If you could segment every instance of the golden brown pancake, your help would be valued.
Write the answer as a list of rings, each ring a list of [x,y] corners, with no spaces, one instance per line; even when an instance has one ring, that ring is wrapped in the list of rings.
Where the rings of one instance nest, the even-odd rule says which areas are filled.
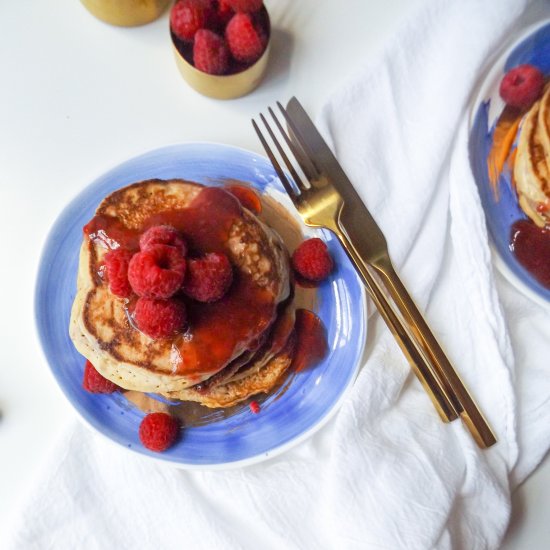
[[[289,276],[288,255],[279,237],[225,191],[182,180],[146,180],[116,191],[104,199],[86,230],[81,247],[77,289],[70,322],[70,335],[77,349],[90,360],[101,374],[125,389],[184,397],[183,390],[213,377],[240,358],[253,358],[261,340],[274,324],[279,306],[289,295]],[[131,319],[132,301],[118,298],[110,292],[103,273],[103,257],[109,249],[118,245],[137,251],[139,236],[145,228],[166,222],[182,230],[193,253],[223,252],[227,254],[234,267],[234,281],[228,293],[215,304],[200,304],[187,300],[189,327],[186,332],[173,339],[154,340],[136,329]],[[264,357],[260,367],[229,389],[227,380],[218,385],[224,397],[208,397],[210,403],[225,403],[231,394],[234,400],[257,388],[265,387],[268,380],[274,381],[290,362],[290,347],[285,348]]]
[[[542,98],[533,105],[522,122],[520,132],[514,169],[514,174],[520,207],[538,227],[543,227],[550,222],[550,87],[548,85]]]
[[[165,396],[175,399],[198,402],[208,407],[226,407],[237,403],[256,393],[268,393],[291,364],[293,359],[296,338],[295,331],[295,307],[290,299],[281,308],[270,330],[266,335],[263,344],[254,352],[244,354],[218,373],[208,379],[203,383],[175,392],[171,392]]]
[[[198,390],[196,386],[182,390],[176,394],[170,394],[169,397],[177,398],[183,401],[194,401],[211,408],[219,408],[232,406],[258,393],[268,393],[278,382],[290,366],[292,362],[295,343],[295,336],[293,332],[285,345],[278,353],[271,357],[266,364],[256,365],[254,360],[244,376],[235,376],[222,384],[216,386],[205,391]]]

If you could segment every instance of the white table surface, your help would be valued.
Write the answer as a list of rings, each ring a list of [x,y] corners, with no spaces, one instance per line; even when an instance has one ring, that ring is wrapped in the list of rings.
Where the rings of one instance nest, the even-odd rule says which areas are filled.
[[[0,180],[2,256],[0,263],[0,331],[2,347],[0,366],[0,543],[15,502],[29,490],[42,459],[67,421],[75,416],[45,364],[33,326],[33,289],[40,251],[51,224],[69,200],[103,171],[135,155],[167,144],[189,141],[215,141],[262,152],[248,119],[275,102],[296,95],[314,118],[332,89],[362,60],[371,59],[422,0],[266,0],[274,28],[272,56],[267,76],[259,88],[249,96],[231,101],[218,101],[199,96],[182,81],[171,53],[167,13],[154,23],[129,30],[106,25],[93,18],[78,1],[3,0],[0,4]],[[547,548],[550,532],[546,509],[550,506],[550,459],[514,494],[513,518],[504,548]]]

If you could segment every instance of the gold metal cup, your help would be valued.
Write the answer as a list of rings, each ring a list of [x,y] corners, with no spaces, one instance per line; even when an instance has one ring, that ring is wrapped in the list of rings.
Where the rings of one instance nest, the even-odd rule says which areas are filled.
[[[158,18],[166,8],[171,0],[81,0],[82,4],[95,16],[101,20],[112,25],[129,27],[142,25],[150,22]]]
[[[185,54],[182,50],[182,42],[171,32],[174,53],[178,69],[186,82],[194,89],[203,95],[217,99],[231,99],[243,96],[249,93],[257,87],[263,78],[268,63],[271,41],[271,32],[269,16],[264,7],[264,16],[268,33],[268,42],[262,55],[255,63],[243,70],[225,75],[213,75],[200,71],[193,66],[191,60],[191,49],[188,45]]]

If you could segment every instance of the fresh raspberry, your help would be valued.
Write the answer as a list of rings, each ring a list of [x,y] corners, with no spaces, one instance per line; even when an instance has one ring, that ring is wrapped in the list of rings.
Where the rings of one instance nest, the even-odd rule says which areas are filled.
[[[193,49],[193,62],[195,67],[199,70],[209,74],[220,75],[224,74],[227,70],[229,66],[229,51],[225,42],[224,38],[209,30],[205,29],[199,29],[195,35]]]
[[[501,82],[499,91],[502,98],[508,105],[520,108],[528,108],[541,96],[544,85],[544,77],[542,72],[537,68],[528,64],[524,64],[511,69],[503,78]]]
[[[172,246],[178,248],[185,257],[187,253],[187,244],[181,233],[171,226],[167,225],[158,225],[150,228],[141,235],[139,242],[141,250],[147,250],[150,246],[160,244]]]
[[[186,312],[185,305],[181,302],[173,299],[167,300],[144,298],[142,297],[137,300],[133,314],[135,322],[140,331],[155,339],[160,338],[167,338],[175,336],[178,332],[182,332],[185,327],[186,321]]]
[[[95,368],[90,361],[87,360],[85,366],[82,387],[87,391],[91,393],[100,393],[109,394],[114,392],[120,388],[116,384],[102,376]]]
[[[249,407],[252,413],[257,414],[260,412],[260,406],[257,401],[252,401],[251,403],[250,401]]]
[[[166,413],[160,412],[154,412],[146,415],[141,422],[139,428],[139,437],[143,445],[147,448],[153,451],[160,452],[164,451],[174,444],[179,434],[180,426],[178,419]]]
[[[232,267],[229,260],[225,254],[217,253],[210,253],[201,258],[189,260],[187,272],[182,289],[188,296],[200,302],[213,302],[222,298],[229,288],[232,282],[233,276]]]
[[[314,281],[320,281],[324,279],[329,275],[333,268],[333,261],[326,245],[320,238],[313,238],[302,242],[294,252],[291,259],[293,268],[298,274],[306,279]]]
[[[263,0],[224,0],[237,12],[246,12],[250,13],[259,11],[263,5]]]
[[[197,30],[204,27],[207,23],[211,16],[211,2],[208,0],[178,0],[171,9],[170,18],[171,29],[177,37],[184,41],[191,42]]]
[[[265,48],[267,42],[267,38],[259,25],[255,25],[250,15],[246,13],[237,13],[232,18],[227,25],[225,33],[226,40],[230,51],[232,55],[236,60],[247,63],[252,63],[258,59],[262,54]]]
[[[111,250],[105,255],[104,260],[110,292],[119,297],[126,298],[132,294],[132,289],[128,279],[128,266],[133,254],[129,250],[119,248]]]
[[[219,0],[216,10],[214,14],[215,25],[221,30],[225,29],[225,27],[234,14],[235,13],[233,9],[230,5],[228,0]]]
[[[128,271],[128,279],[133,289],[139,296],[164,299],[172,296],[179,288],[183,282],[186,270],[186,263],[181,251],[171,245],[155,244],[135,254],[130,261]]]

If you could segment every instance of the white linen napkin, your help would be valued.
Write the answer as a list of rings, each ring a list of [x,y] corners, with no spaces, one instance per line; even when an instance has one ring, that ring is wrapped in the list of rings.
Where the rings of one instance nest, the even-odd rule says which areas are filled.
[[[77,424],[59,442],[15,524],[8,549],[193,548],[240,549],[497,548],[510,518],[510,491],[530,473],[550,446],[550,408],[544,407],[550,395],[550,379],[544,372],[550,350],[548,314],[493,272],[485,224],[467,156],[467,111],[471,94],[487,60],[517,26],[530,1],[435,0],[427,4],[404,26],[376,63],[364,67],[330,99],[318,122],[349,176],[385,232],[398,270],[498,435],[499,445],[481,452],[459,422],[444,426],[378,315],[370,317],[366,362],[350,395],[335,418],[314,437],[284,455],[255,466],[227,471],[188,472],[157,465],[143,458],[129,455]]]

